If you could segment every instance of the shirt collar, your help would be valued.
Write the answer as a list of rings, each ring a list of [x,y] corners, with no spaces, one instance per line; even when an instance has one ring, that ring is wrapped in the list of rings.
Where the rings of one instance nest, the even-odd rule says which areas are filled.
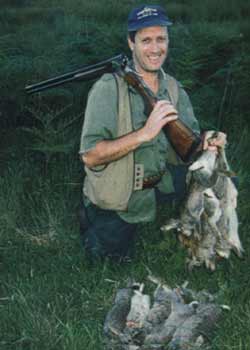
[[[166,95],[167,91],[167,83],[166,74],[162,68],[159,71],[158,76],[159,74],[159,89],[157,94],[156,97],[161,98]],[[136,94],[137,92],[135,88],[130,85],[129,86],[129,91]],[[129,66],[133,69],[135,70],[134,64],[132,60],[129,62]]]

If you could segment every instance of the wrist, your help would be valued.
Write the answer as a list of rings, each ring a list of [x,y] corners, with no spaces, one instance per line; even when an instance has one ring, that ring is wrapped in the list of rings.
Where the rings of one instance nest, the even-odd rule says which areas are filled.
[[[142,128],[137,130],[136,133],[136,135],[137,141],[139,145],[144,143],[148,141],[150,141],[146,134],[145,129],[143,126]]]

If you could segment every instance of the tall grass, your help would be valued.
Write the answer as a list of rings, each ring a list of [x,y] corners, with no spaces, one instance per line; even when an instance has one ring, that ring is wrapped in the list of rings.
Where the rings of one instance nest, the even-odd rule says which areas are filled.
[[[250,77],[249,13],[250,7],[246,1],[199,0],[187,1],[150,1],[165,6],[174,23],[170,31],[170,53],[165,68],[182,82],[191,96],[196,114],[204,128],[222,129],[228,133],[229,145],[227,151],[232,167],[239,176],[239,205],[240,233],[245,251],[242,261],[232,254],[229,261],[221,261],[213,274],[202,268],[189,273],[184,268],[186,254],[173,235],[161,235],[160,226],[169,218],[178,214],[175,207],[164,206],[160,208],[157,222],[140,226],[136,243],[136,255],[132,263],[117,265],[107,261],[93,265],[87,260],[79,242],[78,227],[78,209],[84,172],[78,158],[78,146],[86,99],[91,83],[71,84],[30,97],[25,96],[23,90],[24,86],[74,69],[79,66],[104,59],[120,52],[127,52],[125,20],[129,9],[143,1],[123,1],[122,6],[118,0],[100,1],[37,0],[9,1],[4,0],[0,13],[0,123],[2,134],[0,141],[0,269],[1,276],[0,295],[0,349],[31,350],[81,349],[102,350],[102,324],[117,287],[124,286],[129,276],[145,283],[148,267],[155,275],[162,276],[172,287],[188,279],[193,289],[205,289],[219,294],[220,301],[231,306],[231,311],[225,314],[213,338],[209,340],[210,348],[216,350],[248,350],[250,346],[249,332],[250,324],[249,310],[250,270],[249,208],[250,162],[248,149],[249,145],[249,122],[248,118]],[[146,290],[152,293],[152,286],[146,281]]]

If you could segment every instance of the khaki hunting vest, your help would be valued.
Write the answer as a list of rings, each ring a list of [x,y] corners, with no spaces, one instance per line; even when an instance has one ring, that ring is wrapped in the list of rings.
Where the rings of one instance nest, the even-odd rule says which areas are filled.
[[[134,189],[137,190],[135,182],[135,170],[139,165],[134,165],[134,152],[130,152],[125,156],[118,160],[111,162],[102,170],[92,170],[86,167],[85,168],[86,175],[84,185],[84,193],[92,203],[103,209],[126,211],[129,199]],[[117,137],[130,133],[133,129],[130,105],[128,86],[126,82],[119,75],[114,74],[116,79],[118,91],[118,120]],[[178,100],[178,86],[176,80],[170,76],[164,73],[164,78],[167,79],[168,92],[172,103],[176,107]],[[171,163],[175,163],[176,161],[175,151],[171,150]]]

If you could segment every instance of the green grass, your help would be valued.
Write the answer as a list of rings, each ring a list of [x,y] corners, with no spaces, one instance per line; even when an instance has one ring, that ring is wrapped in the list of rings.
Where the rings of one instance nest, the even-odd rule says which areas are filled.
[[[77,168],[77,161],[71,162],[67,159],[68,169],[63,168],[63,162],[58,159],[55,170],[61,174],[56,176],[51,169],[45,178],[41,177],[42,166],[36,161],[33,162],[31,179],[30,163],[22,161],[22,166],[18,166],[15,160],[10,163],[9,168],[1,179],[0,251],[1,255],[0,264],[2,282],[0,289],[0,305],[1,311],[0,328],[1,332],[0,341],[1,349],[94,349],[103,349],[102,338],[102,327],[105,315],[110,307],[116,289],[120,286],[124,286],[128,277],[132,277],[141,282],[146,282],[146,290],[152,293],[152,287],[146,278],[148,267],[155,275],[163,277],[172,287],[189,279],[191,287],[196,290],[205,289],[215,293],[219,293],[221,302],[230,305],[231,311],[225,313],[212,341],[211,349],[247,349],[250,344],[248,329],[250,325],[249,308],[250,272],[249,239],[248,230],[250,225],[248,217],[249,207],[247,200],[249,190],[243,188],[239,203],[239,212],[241,220],[240,232],[245,251],[242,261],[232,254],[230,260],[221,262],[213,274],[202,267],[188,274],[184,266],[186,254],[173,234],[162,235],[159,229],[168,217],[175,215],[175,208],[169,207],[160,208],[158,220],[154,223],[142,225],[139,231],[136,246],[136,256],[131,263],[120,265],[107,261],[93,265],[86,259],[79,242],[77,216],[77,205],[79,198],[81,183]]]
[[[157,222],[140,226],[136,246],[136,256],[130,264],[118,265],[107,261],[93,265],[87,260],[79,242],[78,225],[78,206],[84,173],[77,152],[86,100],[91,83],[72,84],[31,97],[24,96],[23,86],[75,69],[85,64],[107,58],[120,52],[127,52],[125,20],[129,9],[143,1],[124,1],[121,7],[119,1],[102,1],[36,0],[4,1],[0,14],[0,125],[2,134],[0,140],[0,271],[1,275],[0,294],[0,350],[75,350],[102,350],[102,327],[105,316],[110,307],[117,287],[124,286],[128,277],[133,277],[140,282],[146,282],[146,290],[152,293],[152,285],[146,281],[148,267],[155,275],[162,277],[172,286],[189,280],[191,289],[206,289],[214,293],[219,293],[221,302],[230,305],[231,311],[225,314],[211,342],[211,350],[250,350],[250,304],[249,300],[250,278],[249,197],[250,193],[249,120],[248,115],[249,107],[250,66],[249,21],[250,7],[246,1],[198,0],[169,1],[167,5],[162,1],[151,1],[164,5],[175,23],[170,32],[170,51],[166,69],[173,74],[185,85],[192,99],[196,114],[204,128],[218,128],[227,132],[229,141],[227,152],[233,169],[239,176],[240,180],[238,212],[240,221],[240,234],[245,251],[243,258],[239,259],[233,253],[228,261],[221,261],[213,274],[202,267],[190,273],[185,268],[186,252],[181,248],[174,234],[162,235],[160,227],[169,217],[176,215],[175,208],[165,207],[160,208]]]

